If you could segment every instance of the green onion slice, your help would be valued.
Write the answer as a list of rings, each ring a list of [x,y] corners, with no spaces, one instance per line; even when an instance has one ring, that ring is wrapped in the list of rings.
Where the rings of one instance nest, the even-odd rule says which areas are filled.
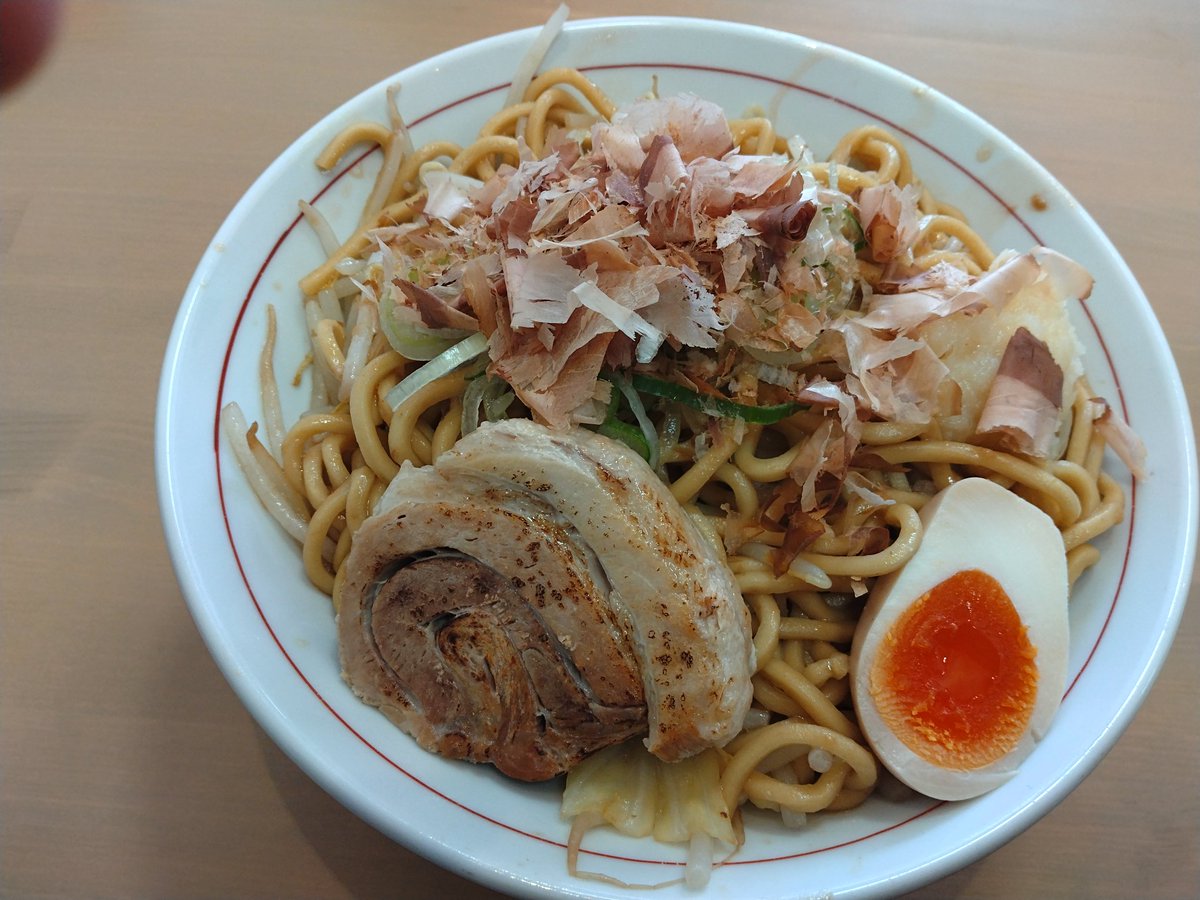
[[[805,404],[795,402],[759,407],[745,405],[725,398],[700,393],[684,386],[649,376],[635,373],[631,377],[632,387],[639,392],[676,402],[716,418],[740,419],[752,424],[774,424],[805,408]]]

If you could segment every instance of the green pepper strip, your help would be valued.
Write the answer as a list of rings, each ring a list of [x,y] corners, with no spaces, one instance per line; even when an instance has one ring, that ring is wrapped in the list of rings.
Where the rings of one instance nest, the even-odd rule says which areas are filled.
[[[805,408],[804,404],[793,402],[775,405],[757,407],[741,404],[728,399],[699,393],[676,383],[664,381],[653,377],[635,373],[631,378],[632,387],[637,391],[677,402],[714,417],[740,419],[752,424],[774,424]]]
[[[648,460],[650,455],[648,445],[641,429],[616,419],[610,419],[597,428],[598,433],[625,444],[644,459]]]
[[[595,428],[596,432],[624,444],[648,461],[650,457],[650,449],[641,429],[620,420],[618,416],[623,394],[614,382],[605,421]],[[612,382],[613,376],[608,373],[600,373],[600,378]]]

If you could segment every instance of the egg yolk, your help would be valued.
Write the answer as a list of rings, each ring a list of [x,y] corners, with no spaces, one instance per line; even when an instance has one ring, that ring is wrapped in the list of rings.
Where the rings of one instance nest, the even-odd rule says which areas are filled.
[[[1014,749],[1028,725],[1037,695],[1036,651],[1013,604],[997,580],[980,570],[961,570],[915,600],[887,631],[871,673],[871,691],[883,721],[904,744],[924,759],[943,768],[967,770],[985,766]]]

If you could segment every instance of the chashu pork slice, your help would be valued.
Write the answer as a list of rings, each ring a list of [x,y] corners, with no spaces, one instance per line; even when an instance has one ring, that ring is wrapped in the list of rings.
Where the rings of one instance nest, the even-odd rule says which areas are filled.
[[[609,585],[611,608],[625,628],[641,667],[649,724],[647,748],[662,760],[674,761],[727,742],[740,730],[750,702],[754,655],[748,611],[720,551],[709,543],[652,469],[625,445],[580,428],[560,432],[527,420],[514,419],[483,426],[438,458],[435,469],[455,485],[474,485],[477,491],[517,489],[554,509],[575,530],[599,562]]]
[[[511,777],[531,781],[552,778],[596,750],[646,731],[646,707],[637,656],[609,602],[610,589],[602,568],[579,534],[549,506],[524,491],[447,481],[435,468],[404,465],[381,499],[377,512],[357,531],[337,597],[339,645],[344,678],[363,700],[375,706],[426,749],[448,757],[491,763]]]

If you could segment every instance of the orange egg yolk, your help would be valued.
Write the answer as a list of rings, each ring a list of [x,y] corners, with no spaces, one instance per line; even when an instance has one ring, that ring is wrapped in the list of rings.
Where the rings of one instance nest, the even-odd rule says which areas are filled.
[[[916,754],[939,767],[963,770],[976,769],[999,759],[1015,747],[1028,726],[1037,694],[1036,651],[1012,602],[997,580],[978,569],[958,572],[915,600],[887,631],[871,671],[871,692],[882,719],[897,737]]]

